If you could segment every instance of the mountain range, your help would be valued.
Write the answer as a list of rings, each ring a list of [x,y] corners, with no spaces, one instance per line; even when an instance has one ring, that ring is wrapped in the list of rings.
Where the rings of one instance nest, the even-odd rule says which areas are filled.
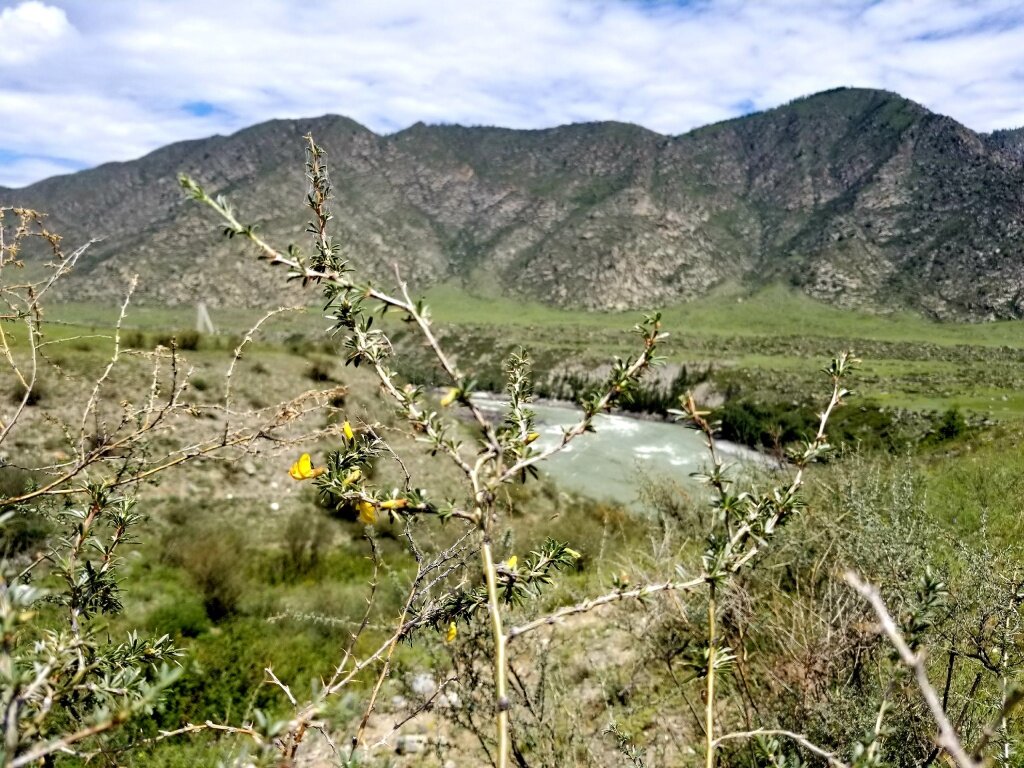
[[[350,257],[382,284],[394,283],[394,267],[415,288],[452,281],[479,295],[512,295],[570,308],[609,309],[664,306],[700,297],[724,284],[743,291],[783,281],[834,305],[884,311],[911,309],[942,319],[984,320],[1024,316],[1024,128],[981,134],[891,92],[842,88],[803,98],[777,108],[671,136],[616,122],[577,124],[542,130],[417,124],[392,135],[379,135],[343,116],[268,121],[232,135],[175,143],[132,162],[112,163],[13,190],[0,188],[0,202],[42,209],[70,244],[101,237],[87,252],[65,296],[103,302],[122,294],[130,274],[141,274],[140,300],[158,304],[206,302],[212,306],[272,306],[282,302],[283,276],[258,263],[239,241],[223,239],[213,213],[183,197],[175,177],[184,171],[232,202],[244,222],[255,222],[272,243],[307,245],[303,136],[310,132],[327,151],[334,191],[335,234]]]

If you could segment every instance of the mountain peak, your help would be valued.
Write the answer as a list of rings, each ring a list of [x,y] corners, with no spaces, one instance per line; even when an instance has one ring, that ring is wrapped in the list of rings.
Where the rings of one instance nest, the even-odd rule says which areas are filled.
[[[71,290],[81,299],[105,300],[119,293],[127,274],[145,275],[139,298],[154,303],[192,302],[198,291],[211,303],[242,305],[279,302],[278,283],[246,259],[236,243],[222,241],[206,212],[184,201],[174,182],[178,172],[190,172],[215,193],[227,192],[244,220],[258,223],[268,238],[285,244],[301,236],[305,194],[302,136],[311,131],[327,151],[337,198],[333,201],[337,239],[379,279],[389,280],[397,263],[406,279],[419,286],[452,279],[474,289],[519,294],[559,305],[590,309],[665,305],[696,298],[724,282],[754,285],[783,279],[832,304],[889,309],[915,308],[939,317],[987,318],[1024,316],[1024,132],[1008,131],[982,136],[897,94],[865,88],[840,88],[671,138],[634,125],[607,120],[534,130],[418,124],[384,137],[343,116],[275,120],[226,136],[173,144],[133,162],[112,164],[16,190],[0,190],[0,204],[16,203],[46,210],[72,243],[99,236],[105,239],[86,254]],[[216,279],[231,264],[233,280]]]

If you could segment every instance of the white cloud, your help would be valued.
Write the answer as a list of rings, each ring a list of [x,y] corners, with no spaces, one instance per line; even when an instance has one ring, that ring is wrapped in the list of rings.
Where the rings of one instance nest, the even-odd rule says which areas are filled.
[[[175,140],[228,132],[265,119],[341,113],[385,133],[421,120],[540,128],[572,121],[618,119],[673,134],[753,108],[767,108],[800,96],[842,84],[891,89],[982,131],[1024,123],[1024,109],[1019,98],[1024,82],[1024,12],[1016,0],[835,0],[826,4],[809,0],[657,2],[630,0],[519,0],[509,3],[481,3],[468,0],[389,0],[375,3],[269,0],[148,0],[144,3],[57,0],[11,4],[0,2],[0,40],[18,39],[11,53],[0,53],[0,184],[22,183],[30,177],[3,161],[4,154],[67,158],[86,165],[131,158]]]
[[[30,0],[0,11],[0,65],[19,64],[30,62],[73,32],[64,10],[35,0]]]
[[[80,169],[80,166],[46,158],[30,157],[17,157],[2,163],[2,169],[4,186],[13,187],[19,187],[27,185],[37,180],[57,175],[70,173]]]

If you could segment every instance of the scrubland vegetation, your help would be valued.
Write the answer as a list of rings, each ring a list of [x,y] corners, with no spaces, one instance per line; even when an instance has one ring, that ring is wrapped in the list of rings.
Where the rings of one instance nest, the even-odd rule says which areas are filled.
[[[1022,482],[1019,324],[936,325],[911,317],[878,318],[829,309],[775,289],[750,298],[731,294],[636,321],[617,314],[578,315],[519,302],[478,302],[448,286],[413,300],[398,278],[393,290],[363,283],[358,258],[331,239],[330,190],[322,151],[309,141],[310,245],[277,248],[189,178],[184,187],[242,245],[323,296],[322,312],[301,307],[227,318],[224,336],[181,331],[188,319],[126,304],[114,317],[86,305],[47,305],[47,282],[21,282],[18,261],[47,248],[54,280],[76,261],[31,213],[5,209],[0,255],[6,388],[0,426],[3,581],[0,590],[3,765],[692,766],[1019,765],[1022,571],[1018,535]],[[642,512],[564,493],[543,478],[543,459],[561,445],[538,449],[530,403],[538,395],[581,398],[582,417],[563,442],[586,440],[594,416],[615,407],[658,412],[706,434],[710,449],[700,478],[648,478]],[[776,468],[732,465],[715,446],[723,438],[758,446],[783,460]],[[503,421],[492,423],[474,406],[473,391],[503,391],[509,402]]]

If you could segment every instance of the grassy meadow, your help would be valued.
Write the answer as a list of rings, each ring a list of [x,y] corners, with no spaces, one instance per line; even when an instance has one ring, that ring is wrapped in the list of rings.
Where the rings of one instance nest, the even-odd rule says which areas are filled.
[[[933,412],[955,406],[980,418],[1017,419],[1024,414],[1024,320],[983,323],[938,323],[910,313],[881,315],[829,307],[785,286],[770,286],[750,296],[725,289],[696,302],[661,309],[665,329],[671,334],[662,350],[669,364],[712,365],[726,384],[730,378],[757,394],[792,399],[812,388],[817,364],[840,349],[853,349],[863,360],[858,379],[860,394],[884,406]],[[429,290],[423,295],[448,344],[463,356],[465,368],[497,371],[506,353],[522,345],[532,353],[541,372],[567,364],[585,369],[605,363],[612,355],[627,355],[633,348],[629,330],[643,312],[578,312],[496,297],[478,297],[448,283]],[[133,307],[126,327],[148,330],[189,329],[195,324],[193,307],[159,308]],[[271,325],[271,336],[280,343],[315,336],[327,325],[316,307],[282,315]],[[68,302],[51,310],[50,319],[76,328],[107,327],[116,319],[116,308]],[[211,311],[220,332],[237,335],[248,329],[263,313],[235,308]]]

